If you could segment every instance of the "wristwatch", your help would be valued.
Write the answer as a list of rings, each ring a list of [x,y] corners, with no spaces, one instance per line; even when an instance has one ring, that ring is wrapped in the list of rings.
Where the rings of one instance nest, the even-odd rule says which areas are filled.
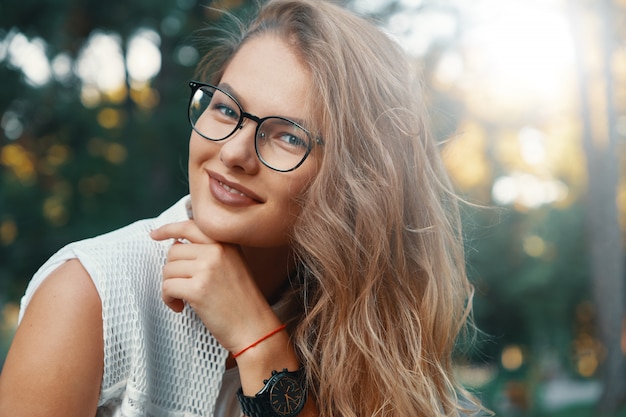
[[[264,381],[265,386],[253,397],[245,396],[241,388],[238,390],[237,395],[239,401],[244,415],[250,417],[294,417],[301,412],[307,400],[307,392],[304,379],[304,369],[302,368],[296,371],[289,371],[285,368],[281,372],[274,370],[270,378]]]

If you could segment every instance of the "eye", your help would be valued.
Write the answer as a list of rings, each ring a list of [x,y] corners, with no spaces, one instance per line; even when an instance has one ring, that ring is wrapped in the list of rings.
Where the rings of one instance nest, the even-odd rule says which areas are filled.
[[[219,112],[223,114],[225,117],[230,118],[234,120],[238,120],[239,118],[239,114],[237,110],[227,104],[223,103],[217,103],[212,107],[214,108]]]
[[[308,141],[298,136],[291,133],[285,132],[279,135],[278,135],[277,139],[282,141],[291,146],[298,147],[307,148],[308,146]]]
[[[228,95],[220,90],[207,89],[203,91],[208,100],[207,107],[210,111],[211,117],[217,121],[226,122],[224,123],[238,122],[240,117],[240,109],[236,102]]]
[[[292,153],[302,153],[307,151],[310,146],[310,139],[307,132],[294,123],[288,120],[280,118],[268,118],[260,126],[258,139],[263,143],[267,144],[271,144],[272,148],[285,150]]]

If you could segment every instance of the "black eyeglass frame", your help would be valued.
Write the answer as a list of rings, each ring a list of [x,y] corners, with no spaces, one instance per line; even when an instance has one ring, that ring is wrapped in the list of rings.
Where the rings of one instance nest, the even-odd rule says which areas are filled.
[[[269,119],[278,119],[283,120],[294,125],[306,133],[314,141],[310,142],[319,145],[323,145],[323,140],[319,137],[313,138],[313,136],[308,130],[297,123],[287,118],[280,116],[269,116],[261,118],[244,111],[241,105],[233,95],[226,91],[214,85],[193,80],[188,82],[191,92],[187,111],[188,119],[193,130],[205,139],[215,142],[223,141],[229,138],[242,128],[245,118],[249,119],[253,121],[257,124],[255,132],[255,153],[262,164],[275,171],[282,172],[290,172],[296,169],[302,165],[312,150],[312,145],[308,143],[306,151],[299,163],[289,169],[279,169],[274,167],[264,160],[259,150],[258,144],[259,130],[262,123]],[[195,94],[201,87],[209,87],[216,90],[232,99],[240,111],[239,119],[235,127],[232,132],[223,138],[219,139],[210,138],[198,130],[192,120],[191,111],[191,106]]]

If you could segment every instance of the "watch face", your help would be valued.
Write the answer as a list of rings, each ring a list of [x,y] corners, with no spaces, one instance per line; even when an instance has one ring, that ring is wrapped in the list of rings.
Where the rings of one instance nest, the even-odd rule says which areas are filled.
[[[299,381],[289,376],[284,376],[278,380],[269,392],[271,406],[278,415],[288,417],[294,416],[302,410],[306,397],[304,390],[303,390]]]

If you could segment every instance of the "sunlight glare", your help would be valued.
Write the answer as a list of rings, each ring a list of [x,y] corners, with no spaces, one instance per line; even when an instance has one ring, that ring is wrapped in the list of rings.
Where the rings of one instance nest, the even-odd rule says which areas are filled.
[[[483,0],[472,7],[475,20],[465,38],[466,44],[477,57],[478,64],[476,69],[485,80],[489,80],[489,88],[511,98],[511,93],[533,94],[539,97],[552,98],[558,96],[566,80],[564,76],[574,64],[574,47],[566,14],[557,8],[555,2]]]
[[[498,177],[494,182],[492,189],[492,197],[495,202],[502,205],[512,205],[516,204],[526,208],[537,208],[543,205],[563,201],[568,196],[568,186],[561,181],[554,179],[543,179],[530,174],[518,172],[511,173],[513,174]]]
[[[424,0],[399,0],[400,5],[405,7],[414,8],[421,6],[424,2]]]
[[[353,3],[354,10],[358,12],[363,14],[376,13],[381,11],[384,7],[384,6],[388,4],[388,0],[358,0]]]
[[[458,52],[452,51],[448,51],[443,54],[439,60],[434,76],[434,80],[442,89],[446,89],[450,86],[457,82],[465,70],[465,64],[462,57]]]
[[[519,133],[518,138],[520,146],[522,159],[527,163],[531,165],[538,165],[544,163],[546,160],[546,153],[545,144],[546,136],[540,131],[536,129],[528,127],[524,127]]]
[[[409,55],[416,56],[422,56],[426,54],[431,46],[441,39],[448,39],[452,37],[456,31],[457,25],[455,17],[447,13],[436,11],[414,12],[402,11],[395,14],[390,17],[387,30],[398,37],[401,45]]]

